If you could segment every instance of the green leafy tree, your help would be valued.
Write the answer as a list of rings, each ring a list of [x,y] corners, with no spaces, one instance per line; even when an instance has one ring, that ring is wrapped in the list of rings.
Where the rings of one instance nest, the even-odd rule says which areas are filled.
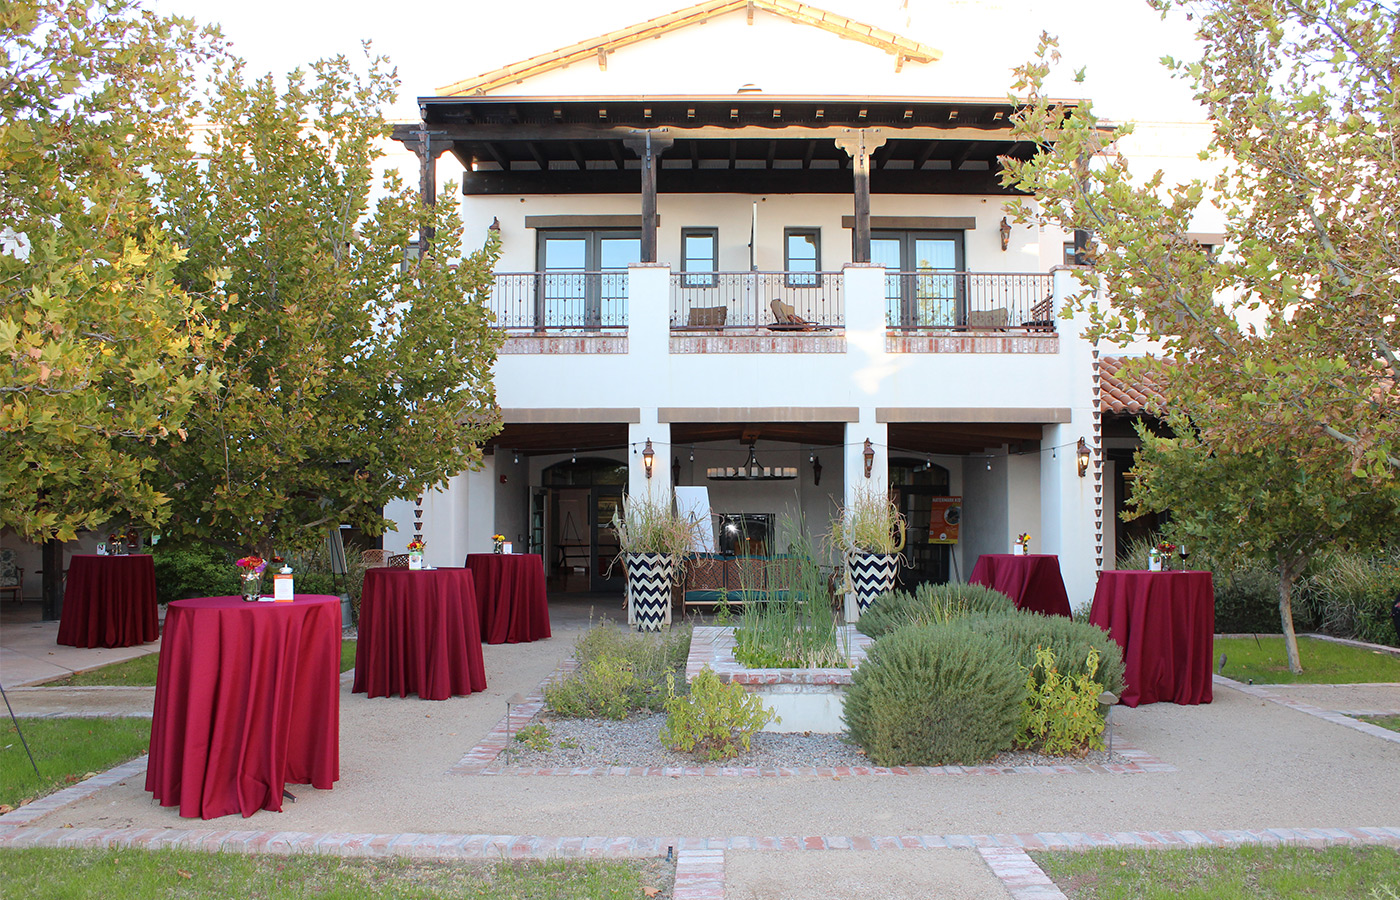
[[[322,539],[328,526],[350,523],[372,534],[383,530],[382,508],[388,500],[414,496],[481,461],[480,443],[498,428],[490,370],[498,343],[484,300],[499,250],[498,233],[490,232],[483,250],[461,257],[462,229],[455,205],[426,208],[392,175],[374,183],[388,128],[379,110],[395,93],[398,80],[383,58],[368,56],[362,73],[341,56],[289,74],[281,88],[271,76],[247,83],[238,62],[217,67],[206,108],[207,145],[162,165],[166,223],[188,255],[179,276],[193,291],[214,289],[209,273],[217,271],[231,299],[225,315],[236,334],[219,359],[225,374],[219,393],[191,409],[187,441],[157,449],[164,484],[181,496],[168,530],[177,536],[259,549],[306,547]],[[404,251],[425,226],[437,235],[433,252],[411,262]]]
[[[1245,453],[1214,448],[1209,434],[1197,428],[1182,414],[1169,417],[1174,436],[1158,436],[1139,426],[1142,445],[1134,469],[1138,476],[1129,502],[1137,512],[1172,510],[1170,530],[1175,539],[1221,559],[1253,559],[1276,571],[1278,579],[1279,609],[1291,672],[1302,672],[1293,622],[1292,603],[1295,585],[1313,556],[1324,548],[1344,550],[1400,540],[1400,494],[1393,481],[1377,485],[1353,475],[1345,463],[1345,451],[1335,448],[1333,461],[1272,446]]]
[[[1291,613],[1291,588],[1313,551],[1327,541],[1374,544],[1389,534],[1400,460],[1400,421],[1394,380],[1400,325],[1396,315],[1400,244],[1395,211],[1400,208],[1400,106],[1396,102],[1400,33],[1395,6],[1369,0],[1148,0],[1164,16],[1184,7],[1198,24],[1200,60],[1163,62],[1192,84],[1214,130],[1205,156],[1221,163],[1214,180],[1169,185],[1161,172],[1137,178],[1116,143],[1134,129],[1103,124],[1088,103],[1071,108],[1047,98],[1042,86],[1060,57],[1054,39],[1044,37],[1036,59],[1019,69],[1013,89],[1028,96],[1014,129],[1042,151],[1030,162],[1007,161],[1004,180],[1036,196],[1015,213],[1022,221],[1043,220],[1090,235],[1082,292],[1068,301],[1066,313],[1085,317],[1088,338],[1121,344],[1152,340],[1175,365],[1137,359],[1128,373],[1153,370],[1181,430],[1176,439],[1147,439],[1137,465],[1139,509],[1171,509],[1182,533],[1268,562],[1279,575],[1281,618],[1293,670],[1299,670]],[[1226,223],[1223,247],[1205,248],[1190,237],[1193,223],[1206,205],[1215,207]]]
[[[1059,57],[1053,39],[1044,38],[1037,60],[1019,68],[1014,90],[1027,93],[1029,103],[1015,128],[1043,151],[1028,163],[1008,162],[1005,179],[1037,197],[1021,209],[1022,219],[1040,218],[1092,234],[1083,292],[1069,306],[1087,317],[1090,337],[1123,343],[1145,338],[1159,341],[1166,353],[1190,364],[1172,367],[1165,387],[1171,404],[1211,431],[1213,447],[1249,454],[1261,448],[1289,446],[1309,470],[1344,447],[1343,465],[1377,482],[1393,480],[1400,465],[1400,409],[1394,384],[1400,328],[1396,313],[1400,244],[1395,210],[1400,210],[1400,104],[1396,103],[1400,53],[1400,14],[1394,4],[1365,0],[1149,0],[1163,15],[1184,8],[1196,23],[1202,56],[1196,61],[1163,61],[1191,83],[1214,128],[1208,154],[1222,164],[1216,179],[1169,186],[1161,173],[1135,178],[1125,158],[1108,152],[1132,127],[1107,128],[1087,104],[1071,110],[1046,97],[1042,85]],[[1206,204],[1216,207],[1226,223],[1224,247],[1213,253],[1190,238],[1193,219]]]
[[[217,310],[221,294],[212,281],[199,291],[184,290],[173,277],[185,255],[159,228],[153,214],[150,166],[183,142],[180,125],[188,99],[184,85],[192,67],[218,50],[216,40],[182,20],[156,17],[123,0],[17,0],[0,4],[0,524],[33,541],[66,540],[111,521],[158,524],[169,514],[168,497],[153,484],[150,446],[178,440],[191,407],[218,385],[217,352],[226,336],[210,310]]]

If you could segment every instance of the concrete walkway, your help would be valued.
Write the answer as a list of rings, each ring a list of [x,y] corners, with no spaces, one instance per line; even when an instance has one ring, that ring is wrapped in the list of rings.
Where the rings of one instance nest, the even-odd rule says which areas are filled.
[[[0,604],[0,684],[7,689],[46,682],[79,672],[157,652],[160,646],[159,640],[147,644],[123,648],[77,648],[57,644],[58,621],[41,621],[41,604],[35,601],[16,604]]]
[[[343,684],[341,699],[341,779],[333,791],[293,788],[299,799],[280,812],[199,822],[155,805],[144,789],[143,759],[0,817],[0,846],[166,846],[478,859],[597,855],[638,856],[678,854],[676,900],[803,900],[821,897],[1061,897],[1023,850],[1114,845],[1163,847],[1239,843],[1400,843],[1400,737],[1326,709],[1328,692],[1239,685],[1217,678],[1214,703],[1195,707],[1158,704],[1112,712],[1116,737],[1168,764],[1132,775],[1078,766],[1070,774],[1002,769],[995,774],[846,776],[722,775],[574,775],[464,774],[461,764],[501,729],[509,696],[532,693],[569,653],[574,638],[602,615],[617,617],[612,600],[551,598],[554,638],[533,644],[484,647],[489,688],[481,693],[439,702],[355,695]],[[1400,709],[1400,685],[1378,685],[1335,694],[1347,708]],[[36,690],[18,692],[32,711],[93,704],[100,692]],[[146,702],[134,694],[107,702],[134,711]]]

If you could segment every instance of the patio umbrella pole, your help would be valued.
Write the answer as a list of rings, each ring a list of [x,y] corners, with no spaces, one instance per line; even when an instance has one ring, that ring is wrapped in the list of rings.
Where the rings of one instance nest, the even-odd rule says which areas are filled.
[[[19,735],[23,746],[34,769],[36,776],[40,774],[31,752],[24,737],[16,716],[8,700],[8,697],[2,685],[0,685],[0,696],[3,696],[9,714],[16,731]]]

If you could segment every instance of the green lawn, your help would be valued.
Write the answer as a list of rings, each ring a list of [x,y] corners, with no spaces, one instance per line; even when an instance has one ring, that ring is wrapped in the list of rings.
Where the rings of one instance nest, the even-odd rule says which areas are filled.
[[[1292,900],[1296,898],[1334,898],[1338,900],[1390,900],[1400,896],[1400,851],[1381,847],[1333,847],[1320,850],[1297,847],[1247,847],[1156,851],[1109,848],[1078,852],[1036,852],[1029,854],[1071,900],[1271,900]]]
[[[84,686],[155,686],[159,653],[154,653],[123,662],[115,663],[46,683],[43,687]],[[341,650],[341,672],[347,671],[354,667],[356,640],[343,640]]]
[[[1400,656],[1311,638],[1299,638],[1299,655],[1304,672],[1296,676],[1289,672],[1282,637],[1262,637],[1257,640],[1253,638],[1216,639],[1212,664],[1214,670],[1237,681],[1246,682],[1252,679],[1255,684],[1400,682]],[[1222,673],[1218,663],[1223,652],[1228,658]]]
[[[20,720],[24,739],[40,771],[36,774],[13,722],[6,720],[0,730],[0,805],[17,806],[23,801],[38,798],[82,780],[89,773],[98,773],[148,752],[151,720],[144,718],[44,718]]]
[[[179,851],[26,849],[0,851],[0,895],[31,900],[210,900],[217,897],[244,900],[302,900],[313,897],[352,900],[393,897],[397,900],[434,900],[445,897],[470,897],[485,900],[576,900],[631,900],[670,887],[675,877],[671,867],[654,860],[553,860],[538,862],[445,863],[397,859],[349,859],[310,855],[248,855]]]
[[[1362,716],[1362,720],[1390,730],[1400,732],[1400,716]]]

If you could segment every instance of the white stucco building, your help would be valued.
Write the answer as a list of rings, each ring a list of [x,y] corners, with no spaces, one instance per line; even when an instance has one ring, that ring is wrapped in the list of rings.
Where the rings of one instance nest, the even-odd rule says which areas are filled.
[[[468,235],[499,226],[504,247],[492,302],[506,338],[494,375],[505,428],[490,444],[484,471],[464,473],[422,500],[429,563],[459,566],[465,553],[487,551],[497,531],[579,587],[621,590],[605,526],[625,491],[666,495],[673,486],[704,486],[712,513],[746,527],[749,552],[782,552],[779,518],[802,511],[812,532],[823,532],[837,504],[861,488],[894,490],[911,523],[906,582],[964,580],[980,553],[1006,552],[1018,532],[1032,532],[1032,552],[1057,553],[1072,603],[1090,599],[1098,570],[1113,566],[1113,477],[1105,446],[1096,349],[1079,336],[1080,322],[1057,315],[1075,282],[1070,234],[1008,222],[998,158],[1033,152],[1011,136],[1005,82],[988,82],[983,68],[947,65],[939,47],[789,0],[712,0],[440,88],[420,101],[421,122],[398,127],[394,137],[425,160],[425,189],[460,183]],[[388,508],[400,531],[385,535],[385,547],[398,550],[412,533],[413,504]],[[952,505],[962,510],[955,543],[943,543],[942,511]],[[1199,147],[1199,134],[1173,128],[1172,140]],[[649,441],[655,460],[648,476],[641,455]]]

